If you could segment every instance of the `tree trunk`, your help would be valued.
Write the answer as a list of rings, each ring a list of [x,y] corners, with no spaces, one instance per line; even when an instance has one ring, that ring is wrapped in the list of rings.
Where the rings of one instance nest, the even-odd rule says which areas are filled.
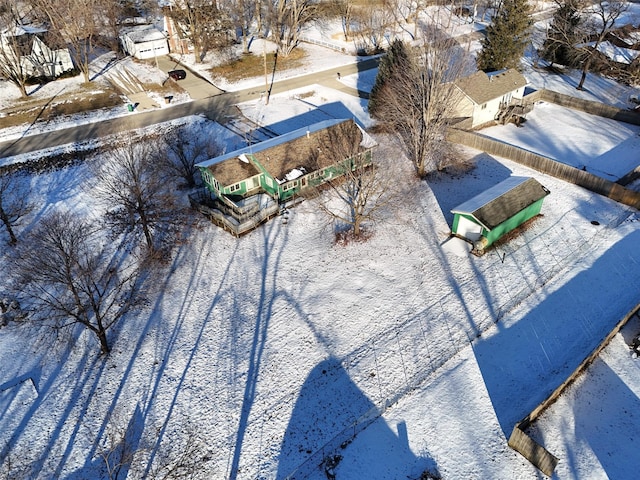
[[[246,55],[250,53],[249,48],[249,44],[247,40],[247,37],[248,29],[247,29],[243,27],[242,30],[242,44],[243,46],[242,53]]]
[[[145,238],[146,242],[150,251],[154,252],[154,248],[152,236],[149,228],[148,223],[146,220],[146,216],[142,215],[141,214],[143,231]]]
[[[17,243],[17,239],[11,225],[11,221],[9,219],[7,214],[4,210],[0,204],[0,219],[4,225],[9,235],[10,239],[10,243],[11,245],[15,245]]]
[[[106,355],[110,353],[110,347],[107,340],[106,331],[102,328],[101,328],[96,331],[96,335],[97,335],[100,342],[101,348],[101,353]]]
[[[578,90],[583,90],[583,87],[590,64],[590,59],[591,58],[587,59],[583,67],[580,81],[577,87],[575,88]]]

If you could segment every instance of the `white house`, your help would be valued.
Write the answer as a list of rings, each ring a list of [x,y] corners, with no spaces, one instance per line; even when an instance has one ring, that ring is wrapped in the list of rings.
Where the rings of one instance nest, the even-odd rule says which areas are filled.
[[[54,78],[74,68],[73,62],[68,48],[60,45],[56,45],[46,29],[25,25],[18,25],[6,30],[0,36],[0,48],[13,59],[18,54],[24,71],[30,76]]]
[[[470,117],[472,122],[471,128],[498,120],[501,114],[510,106],[521,105],[527,81],[523,75],[514,69],[510,69],[497,72],[487,73],[479,71],[469,76],[458,79],[455,83],[457,95],[455,116],[460,117]]]
[[[120,40],[125,53],[141,60],[152,59],[158,56],[168,55],[169,51],[167,36],[153,25],[139,25],[122,29],[120,36]]]

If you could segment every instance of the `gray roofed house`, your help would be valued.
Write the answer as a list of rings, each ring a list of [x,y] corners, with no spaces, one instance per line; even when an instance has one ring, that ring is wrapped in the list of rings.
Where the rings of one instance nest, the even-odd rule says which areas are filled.
[[[527,79],[515,69],[510,69],[497,72],[487,73],[479,71],[469,76],[458,79],[455,83],[457,94],[456,116],[471,118],[471,128],[499,120],[500,114],[506,107],[516,104],[522,104]]]
[[[476,250],[481,251],[509,232],[540,213],[543,200],[550,192],[534,178],[513,176],[463,203],[450,211],[455,214],[451,233],[473,243]]]

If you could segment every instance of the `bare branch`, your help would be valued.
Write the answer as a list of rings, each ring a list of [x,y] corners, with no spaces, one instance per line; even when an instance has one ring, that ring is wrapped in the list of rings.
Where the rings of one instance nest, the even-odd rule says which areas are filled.
[[[0,173],[0,223],[4,228],[9,236],[9,243],[14,246],[17,242],[17,237],[15,232],[15,228],[20,225],[20,220],[33,210],[33,205],[29,199],[27,192],[21,187],[18,174]]]
[[[445,140],[445,132],[455,107],[454,87],[453,82],[458,78],[469,72],[472,64],[469,56],[454,40],[436,29],[424,29],[422,35],[423,43],[417,48],[406,51],[406,55],[397,55],[404,60],[393,68],[389,78],[380,88],[380,92],[376,95],[376,116],[384,127],[395,134],[406,155],[415,165],[418,174],[421,178],[433,170],[441,170],[454,160],[452,156],[452,148]]]
[[[23,305],[30,307],[29,320],[51,323],[60,328],[65,325],[81,325],[94,333],[99,340],[102,353],[108,353],[110,349],[106,332],[129,311],[141,302],[138,266],[128,258],[120,256],[100,245],[96,236],[97,229],[90,223],[73,214],[54,212],[41,222],[18,249],[14,259],[12,273],[17,297]]]
[[[143,140],[130,136],[119,144],[107,151],[99,163],[94,164],[97,184],[93,192],[108,210],[104,219],[114,235],[131,234],[134,240],[143,238],[150,253],[154,253],[159,247],[171,241],[169,235],[176,227],[178,210],[171,183],[164,175],[162,155],[159,142],[153,139]]]

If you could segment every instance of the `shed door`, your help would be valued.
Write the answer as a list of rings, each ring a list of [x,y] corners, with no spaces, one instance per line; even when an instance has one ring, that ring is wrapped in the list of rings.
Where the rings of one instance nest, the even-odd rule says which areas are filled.
[[[481,237],[482,233],[482,226],[462,216],[459,216],[458,225],[456,233],[472,241],[476,241]]]

